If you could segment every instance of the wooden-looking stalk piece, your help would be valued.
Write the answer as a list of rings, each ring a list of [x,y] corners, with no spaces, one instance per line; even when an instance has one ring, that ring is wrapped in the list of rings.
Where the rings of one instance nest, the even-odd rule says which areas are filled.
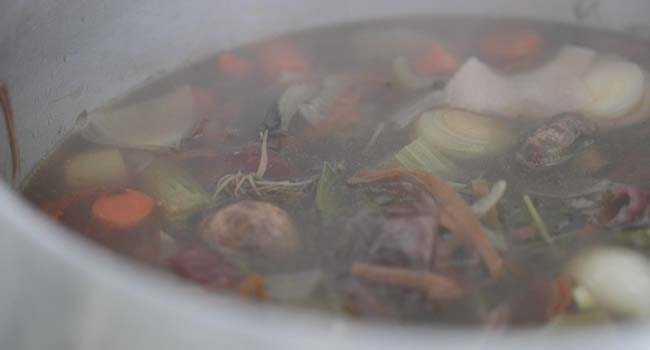
[[[12,161],[12,184],[14,188],[17,188],[19,179],[21,166],[20,163],[19,151],[15,133],[15,127],[13,110],[8,89],[5,83],[0,80],[0,107],[2,107],[8,136]]]

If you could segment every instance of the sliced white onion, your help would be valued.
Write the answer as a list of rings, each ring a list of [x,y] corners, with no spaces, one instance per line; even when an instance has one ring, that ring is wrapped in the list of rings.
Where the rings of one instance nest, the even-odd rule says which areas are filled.
[[[88,141],[99,144],[127,148],[156,150],[179,147],[182,141],[191,136],[202,120],[190,86],[182,86],[164,95],[138,103],[119,108],[92,112],[87,115],[85,123],[81,131],[82,136]]]
[[[591,119],[602,129],[622,127],[640,122],[650,117],[650,83],[647,75],[639,65],[619,58],[599,58],[593,50],[574,46],[567,46],[562,49],[554,59],[531,72],[514,76],[505,76],[497,73],[484,63],[475,58],[469,59],[449,82],[445,90],[445,102],[451,107],[464,109],[481,114],[511,118],[522,117],[532,119],[550,118],[556,115],[567,112],[579,112]]]
[[[596,59],[596,52],[590,49],[574,46],[566,46],[550,61],[532,72],[516,76],[514,80],[515,88],[520,94],[520,101],[518,102],[521,107],[519,114],[533,119],[548,118],[562,113],[580,110],[591,101],[591,97],[583,81],[584,76],[591,68]]]
[[[409,125],[423,114],[435,107],[439,107],[443,106],[445,95],[442,91],[435,90],[435,91],[430,92],[414,101],[411,101],[398,109],[389,119],[399,128],[403,128]]]
[[[585,107],[583,111],[586,115],[594,119],[607,119],[618,118],[628,114],[638,107],[642,100],[646,92],[647,88],[646,76],[641,67],[636,64],[626,61],[609,59],[600,61],[593,65],[583,80],[592,98],[592,102]]]
[[[299,108],[299,112],[304,119],[312,125],[317,124],[328,117],[332,108],[336,103],[337,99],[341,97],[350,84],[350,80],[342,76],[332,76],[325,78],[316,96],[308,102],[300,105]]]
[[[581,79],[592,64],[595,57],[595,52],[591,50],[573,46],[567,46],[561,50],[555,58],[539,68],[531,72],[514,76],[504,76],[495,72],[486,64],[476,58],[471,58],[463,65],[446,86],[445,92],[446,102],[452,107],[465,109],[476,113],[509,118],[523,117],[528,118],[541,118],[550,117],[563,112],[573,111],[584,105],[590,100],[585,87]]]
[[[458,160],[481,160],[495,156],[506,150],[513,140],[512,131],[504,121],[457,109],[438,109],[423,114],[417,123],[416,134],[422,141],[449,157]]]
[[[290,86],[283,94],[278,101],[278,110],[281,117],[281,129],[287,131],[294,116],[298,113],[299,107],[317,96],[319,91],[319,85],[314,83],[299,83]]]
[[[511,80],[501,76],[492,70],[488,65],[476,58],[472,57],[462,65],[459,70],[447,84],[444,91],[444,102],[454,108],[464,109],[475,113],[487,115],[501,116],[511,118],[518,116],[521,108],[521,103],[519,100],[519,95]]]
[[[650,316],[650,263],[646,257],[634,251],[618,247],[601,247],[579,254],[570,265],[569,272],[578,284],[587,290],[595,303],[613,313],[618,315],[635,318],[642,318]]]

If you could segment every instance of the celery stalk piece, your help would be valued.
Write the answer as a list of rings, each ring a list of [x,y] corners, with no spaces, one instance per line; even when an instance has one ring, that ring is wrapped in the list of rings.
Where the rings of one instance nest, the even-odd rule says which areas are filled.
[[[186,226],[189,218],[196,212],[206,208],[210,205],[209,195],[205,191],[187,172],[175,164],[158,159],[156,159],[140,173],[140,181],[145,192],[146,192],[154,198],[163,218],[174,230],[179,230]]]
[[[456,179],[460,176],[461,172],[453,162],[445,156],[439,153],[437,149],[431,147],[418,138],[410,144],[401,149],[394,157],[390,164],[400,166],[408,169],[426,172],[450,180]]]
[[[127,169],[122,155],[119,150],[111,149],[103,149],[84,152],[76,155],[64,162],[63,167],[63,174],[66,186],[72,190],[79,190],[112,185],[118,183],[127,177]]]

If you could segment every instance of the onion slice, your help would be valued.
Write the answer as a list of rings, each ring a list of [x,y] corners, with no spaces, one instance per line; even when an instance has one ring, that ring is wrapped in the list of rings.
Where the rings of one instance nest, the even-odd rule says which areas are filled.
[[[180,147],[182,141],[192,135],[199,125],[202,119],[200,107],[191,86],[182,86],[170,92],[161,96],[119,108],[90,112],[82,122],[81,135],[87,140],[97,144],[134,149],[155,150],[173,149]]]

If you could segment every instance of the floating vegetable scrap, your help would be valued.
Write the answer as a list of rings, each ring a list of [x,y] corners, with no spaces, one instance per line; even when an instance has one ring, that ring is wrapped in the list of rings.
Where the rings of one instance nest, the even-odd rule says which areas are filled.
[[[267,292],[266,292],[264,280],[261,276],[257,274],[253,274],[245,279],[240,285],[239,292],[242,297],[246,299],[253,299],[262,301],[266,299]]]
[[[160,150],[178,148],[182,142],[196,132],[205,114],[205,96],[199,89],[189,86],[182,86],[158,97],[126,106],[91,112],[82,117],[81,135],[90,142],[108,146],[154,150]]]
[[[523,200],[526,206],[535,226],[540,233],[542,238],[545,242],[549,244],[553,244],[553,239],[550,234],[546,225],[542,219],[531,199],[528,195],[523,196]]]
[[[362,123],[364,119],[360,109],[360,100],[367,95],[372,88],[378,85],[379,81],[364,74],[358,75],[329,77],[325,79],[319,91],[318,95],[305,104],[301,104],[298,108],[301,116],[308,122],[309,126],[303,130],[296,136],[287,140],[287,146],[299,147],[305,144],[321,140],[335,132],[343,130]]]
[[[267,146],[268,130],[264,132],[257,169],[255,173],[244,173],[228,174],[223,176],[217,181],[213,198],[218,200],[224,197],[255,199],[266,200],[281,203],[285,203],[301,196],[304,192],[316,179],[310,178],[303,181],[275,180],[265,180],[264,178],[270,166]]]
[[[436,149],[445,155],[453,159],[466,160],[487,159],[500,154],[505,151],[512,141],[512,133],[508,126],[502,121],[480,115],[458,110],[440,109],[422,115],[416,125],[416,135],[432,149]]]
[[[456,71],[460,65],[459,59],[442,44],[433,42],[426,51],[418,56],[415,61],[415,69],[418,74],[427,75],[431,75],[450,74]]]
[[[170,258],[170,264],[173,271],[178,275],[182,277],[193,281],[212,289],[229,289],[235,287],[242,279],[242,273],[224,258],[216,253],[200,247],[183,248]]]
[[[650,225],[650,191],[634,186],[626,185],[614,185],[604,198],[605,202],[602,210],[599,216],[601,222],[609,226],[616,227],[641,227]]]
[[[490,189],[488,184],[482,180],[476,180],[471,183],[474,192],[480,199],[473,204],[472,205],[472,211],[479,217],[486,217],[486,221],[491,228],[495,228],[498,224],[498,214],[496,206],[505,193],[507,184],[504,180],[499,181]]]
[[[427,76],[420,76],[412,72],[411,68],[406,57],[402,56],[398,56],[393,62],[393,72],[395,83],[402,88],[415,90],[431,88],[438,81],[443,78],[436,76],[431,77]]]
[[[125,162],[120,151],[113,149],[104,149],[81,153],[65,161],[63,165],[63,175],[67,188],[74,190],[79,190],[111,185],[116,185],[126,180],[128,173]]]
[[[442,82],[448,79],[450,75],[458,69],[460,64],[456,57],[442,45],[434,42],[427,51],[417,56],[415,60],[414,70],[412,69],[407,56],[397,56],[393,61],[393,74],[395,82],[402,88],[415,90],[433,88],[438,82]]]
[[[426,173],[397,168],[360,173],[347,181],[351,184],[367,184],[380,181],[396,180],[403,176],[412,176],[419,180],[436,201],[439,207],[441,224],[443,226],[479,251],[485,262],[492,277],[499,277],[503,271],[503,262],[485,234],[478,220],[469,207],[453,188],[448,185],[445,181]]]
[[[385,283],[390,285],[420,289],[426,292],[429,299],[436,301],[454,299],[461,297],[464,292],[462,288],[455,282],[451,279],[438,274],[418,272],[406,269],[376,266],[360,263],[354,263],[351,268],[352,275],[374,282]]]
[[[355,253],[349,258],[356,260],[362,257],[369,262],[380,264],[385,264],[395,267],[406,267],[419,270],[429,271],[434,265],[434,250],[436,246],[438,236],[440,219],[436,203],[431,196],[412,183],[403,181],[378,184],[370,187],[364,195],[367,208],[359,210],[346,224],[346,230],[352,237],[352,242],[347,244]]]
[[[210,201],[209,197],[202,187],[191,177],[189,173],[176,164],[159,159],[154,159],[147,167],[140,172],[139,177],[139,181],[144,191],[152,197],[160,210],[163,219],[175,230],[184,231],[189,221],[194,214],[206,208],[210,205]]]
[[[204,221],[200,234],[204,241],[216,250],[227,254],[246,253],[258,253],[272,257],[285,256],[294,253],[298,247],[298,237],[292,221],[284,210],[271,204],[257,201],[244,200],[221,209]]]
[[[342,209],[341,205],[343,201],[343,183],[340,181],[339,176],[338,168],[336,165],[332,166],[329,162],[324,162],[321,174],[318,181],[315,198],[315,204],[317,209],[322,213],[328,215],[335,215],[341,211]]]
[[[588,121],[577,115],[569,113],[560,115],[536,129],[524,137],[520,145],[517,149],[515,159],[528,170],[539,170],[564,163],[571,159],[581,150],[588,146],[593,142],[590,136],[595,130],[595,127]]]

